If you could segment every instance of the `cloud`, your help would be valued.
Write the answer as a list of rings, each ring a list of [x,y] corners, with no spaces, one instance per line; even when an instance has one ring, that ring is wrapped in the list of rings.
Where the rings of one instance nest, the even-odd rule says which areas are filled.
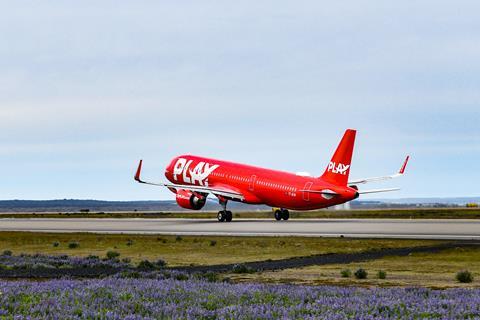
[[[130,170],[140,156],[157,168],[153,175],[162,178],[161,166],[177,153],[197,153],[287,170],[321,172],[346,127],[359,129],[357,151],[352,169],[358,177],[389,173],[407,152],[414,152],[412,169],[442,168],[441,182],[434,170],[413,172],[399,196],[433,196],[446,194],[444,180],[450,185],[462,180],[454,195],[468,195],[474,188],[471,159],[480,155],[477,145],[480,95],[478,91],[480,42],[478,12],[480,5],[474,1],[464,1],[454,7],[431,1],[404,3],[361,1],[346,3],[255,1],[229,3],[217,1],[157,2],[153,1],[60,3],[31,1],[11,3],[0,14],[0,110],[2,174],[7,182],[0,190],[4,198],[79,197],[119,199],[170,197],[169,192],[149,191],[131,185]],[[102,177],[100,185],[94,184],[85,176]],[[19,176],[30,178],[17,183]]]

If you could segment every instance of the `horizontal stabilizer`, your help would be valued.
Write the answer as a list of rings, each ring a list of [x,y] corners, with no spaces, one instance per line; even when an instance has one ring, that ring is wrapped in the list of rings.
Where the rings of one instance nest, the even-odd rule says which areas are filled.
[[[366,194],[377,193],[388,192],[397,191],[401,189],[399,188],[391,188],[389,189],[377,189],[361,191],[358,191],[359,194]]]

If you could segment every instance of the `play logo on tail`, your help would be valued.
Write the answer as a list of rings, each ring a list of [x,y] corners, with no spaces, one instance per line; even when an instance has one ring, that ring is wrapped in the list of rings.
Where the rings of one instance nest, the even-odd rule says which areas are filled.
[[[356,130],[348,129],[345,133],[324,173],[321,178],[329,182],[333,183],[337,185],[343,186],[347,185],[349,173],[350,169],[356,134]]]
[[[344,175],[348,174],[347,173],[348,168],[349,170],[350,165],[345,165],[341,163],[338,164],[338,166],[335,162],[331,161],[328,166],[327,169],[327,171]]]

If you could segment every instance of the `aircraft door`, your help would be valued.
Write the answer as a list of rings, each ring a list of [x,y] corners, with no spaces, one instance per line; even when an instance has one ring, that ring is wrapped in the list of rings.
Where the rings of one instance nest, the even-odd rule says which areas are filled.
[[[304,187],[303,196],[303,200],[306,201],[310,201],[310,193],[305,191],[310,190],[313,184],[313,182],[307,182]]]
[[[257,177],[256,175],[252,175],[249,181],[249,191],[254,191],[255,185],[255,184]]]

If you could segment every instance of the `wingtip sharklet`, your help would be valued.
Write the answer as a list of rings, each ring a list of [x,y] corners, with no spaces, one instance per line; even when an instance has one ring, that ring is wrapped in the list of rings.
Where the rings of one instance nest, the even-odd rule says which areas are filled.
[[[134,177],[134,180],[138,182],[142,182],[140,178],[142,166],[143,160],[140,160],[139,163],[136,173]]]
[[[403,175],[405,171],[407,165],[410,157],[410,155],[407,155],[403,164],[399,171],[399,174]]]

